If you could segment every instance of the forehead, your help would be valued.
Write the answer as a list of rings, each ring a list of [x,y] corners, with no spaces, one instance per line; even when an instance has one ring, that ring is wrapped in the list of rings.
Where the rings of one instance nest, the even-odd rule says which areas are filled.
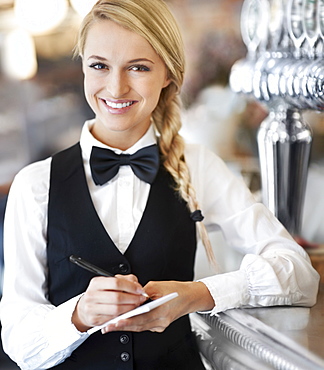
[[[94,53],[103,57],[126,58],[132,57],[131,58],[140,56],[143,57],[159,58],[159,57],[148,41],[140,35],[130,30],[123,27],[111,20],[99,20],[92,24],[89,29],[86,37],[84,49],[84,56],[85,58]]]

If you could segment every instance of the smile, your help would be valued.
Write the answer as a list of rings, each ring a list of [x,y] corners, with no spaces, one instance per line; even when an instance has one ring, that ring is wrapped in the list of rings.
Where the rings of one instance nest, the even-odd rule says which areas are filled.
[[[108,106],[115,109],[119,109],[128,107],[132,105],[133,103],[134,105],[134,101],[132,101],[121,103],[116,103],[105,100],[104,101],[106,104]]]

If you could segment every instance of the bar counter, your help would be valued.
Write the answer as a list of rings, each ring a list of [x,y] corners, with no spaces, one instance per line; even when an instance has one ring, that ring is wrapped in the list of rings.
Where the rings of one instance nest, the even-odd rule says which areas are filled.
[[[196,333],[199,347],[207,369],[225,370],[229,369],[234,370],[252,369],[259,370],[273,369],[292,370],[317,370],[324,369],[324,283],[320,284],[317,303],[313,308],[295,307],[273,307],[229,310],[213,317],[196,313],[191,315],[192,326]]]

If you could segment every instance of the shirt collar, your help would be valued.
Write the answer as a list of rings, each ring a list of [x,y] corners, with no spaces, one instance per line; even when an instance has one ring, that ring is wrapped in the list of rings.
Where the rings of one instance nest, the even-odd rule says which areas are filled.
[[[133,146],[122,152],[120,149],[110,147],[110,146],[106,145],[95,138],[91,133],[91,129],[95,121],[93,120],[86,121],[83,127],[81,132],[80,143],[83,155],[83,159],[89,160],[92,148],[94,146],[111,149],[118,154],[123,153],[132,154],[140,149],[153,144],[157,144],[157,139],[155,133],[154,128],[152,124],[144,135],[144,136],[139,139]]]

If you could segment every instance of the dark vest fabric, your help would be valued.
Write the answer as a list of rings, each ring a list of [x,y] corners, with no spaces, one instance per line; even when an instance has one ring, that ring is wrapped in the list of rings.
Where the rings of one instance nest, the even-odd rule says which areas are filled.
[[[186,204],[173,189],[173,179],[162,166],[151,188],[147,204],[142,218],[134,236],[124,255],[117,248],[106,231],[99,218],[93,205],[86,181],[79,142],[72,147],[53,156],[51,170],[48,212],[48,243],[47,247],[48,265],[48,299],[56,306],[85,291],[93,275],[68,261],[71,254],[77,255],[102,268],[115,274],[135,274],[142,285],[153,280],[169,280],[188,281],[193,279],[193,270],[196,247],[196,238],[195,223],[191,220]],[[102,335],[100,331],[92,335],[63,362],[55,367],[62,369],[97,370],[106,369],[166,370],[170,369],[197,370],[203,369],[188,316],[184,316],[175,321],[162,333],[155,333],[147,331],[139,333],[125,332],[116,332]]]

